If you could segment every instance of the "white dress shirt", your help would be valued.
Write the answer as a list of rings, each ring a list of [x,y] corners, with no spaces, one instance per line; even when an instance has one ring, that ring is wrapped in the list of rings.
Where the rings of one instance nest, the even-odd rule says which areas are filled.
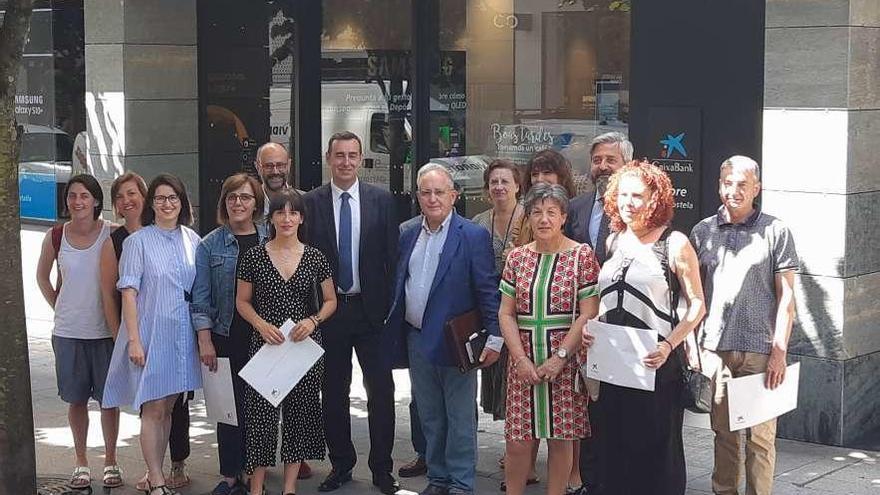
[[[345,190],[341,189],[331,180],[330,184],[331,190],[337,248],[339,240],[340,211],[341,207],[341,196],[343,192],[348,192],[350,196],[348,200],[351,212],[351,233],[352,237],[351,242],[352,250],[351,257],[351,261],[353,280],[353,285],[348,291],[339,293],[353,294],[360,293],[361,289],[359,278],[359,258],[360,224],[359,180],[356,179],[349,189]]]

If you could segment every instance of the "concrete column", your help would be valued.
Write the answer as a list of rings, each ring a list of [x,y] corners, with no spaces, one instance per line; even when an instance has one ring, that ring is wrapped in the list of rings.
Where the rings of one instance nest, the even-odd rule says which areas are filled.
[[[790,347],[790,361],[802,362],[799,408],[779,421],[779,436],[834,445],[856,446],[880,438],[880,306],[876,300],[880,289],[880,57],[880,4],[875,0],[766,0],[765,88],[763,134],[764,210],[781,218],[792,228],[802,263],[797,289],[798,317]]]
[[[194,207],[198,205],[198,100],[196,34],[196,0],[85,0],[86,100],[89,162],[92,170],[107,188],[114,178],[128,170],[141,174],[149,182],[157,173],[166,172],[177,175],[183,179]],[[109,211],[110,205],[106,200],[105,206]]]

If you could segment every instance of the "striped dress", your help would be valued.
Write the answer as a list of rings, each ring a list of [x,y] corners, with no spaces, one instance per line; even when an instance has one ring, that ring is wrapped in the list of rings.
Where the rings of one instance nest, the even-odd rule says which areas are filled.
[[[575,292],[578,301],[598,295],[596,283],[599,270],[592,251],[586,243],[555,254],[541,254],[527,246],[516,247],[508,256],[500,285],[502,294],[513,299],[515,303],[520,339],[526,355],[538,367],[554,355],[566,336],[573,320]],[[573,440],[589,436],[589,422],[587,416],[587,395],[576,390],[578,368],[584,362],[586,354],[582,351],[568,360],[555,382],[529,385],[518,378],[512,365],[508,367],[505,431],[506,439],[515,441],[545,438]]]
[[[128,357],[128,334],[124,321],[120,326],[105,387],[105,408],[130,405],[137,410],[146,402],[200,388],[201,380],[196,335],[191,323],[188,299],[195,279],[195,252],[200,237],[192,230],[183,226],[167,231],[152,225],[140,229],[125,240],[119,271],[118,289],[134,288],[137,292],[137,309],[140,338],[146,355],[145,367],[135,366]]]

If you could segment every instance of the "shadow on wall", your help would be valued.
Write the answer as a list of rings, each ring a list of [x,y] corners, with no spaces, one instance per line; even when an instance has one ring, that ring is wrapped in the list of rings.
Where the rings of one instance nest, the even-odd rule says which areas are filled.
[[[121,161],[125,151],[124,132],[125,104],[123,92],[103,92],[99,93],[89,92],[86,95],[86,107],[88,123],[87,128],[88,132],[87,151],[89,170],[99,181],[105,190],[105,196],[109,197],[109,188],[113,180],[124,172],[124,165]]]

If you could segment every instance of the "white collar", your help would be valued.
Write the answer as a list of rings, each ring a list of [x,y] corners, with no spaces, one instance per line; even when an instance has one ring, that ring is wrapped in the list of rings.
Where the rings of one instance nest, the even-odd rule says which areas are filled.
[[[359,201],[359,179],[356,179],[354,183],[346,190],[344,190],[339,187],[331,180],[330,185],[333,198],[334,201],[338,200],[341,196],[343,192],[348,192],[352,200]]]

